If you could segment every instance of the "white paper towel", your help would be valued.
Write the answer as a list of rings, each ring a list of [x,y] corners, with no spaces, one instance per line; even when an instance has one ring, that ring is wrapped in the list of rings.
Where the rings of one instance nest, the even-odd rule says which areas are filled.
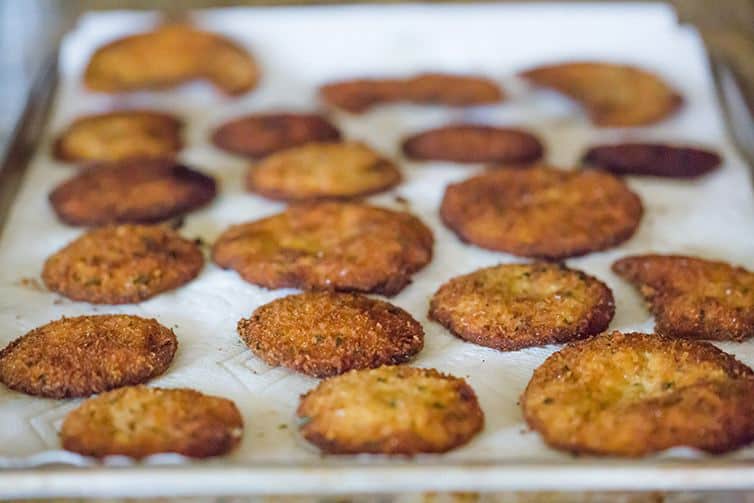
[[[402,165],[406,182],[390,192],[369,199],[376,204],[403,209],[397,195],[409,200],[409,209],[431,227],[436,237],[435,258],[403,292],[390,300],[413,314],[426,328],[426,346],[414,363],[466,377],[477,392],[486,415],[486,429],[466,447],[432,460],[571,461],[570,457],[547,448],[536,434],[526,431],[517,401],[533,370],[557,347],[533,348],[507,354],[461,342],[426,317],[429,296],[447,279],[480,267],[520,259],[462,244],[440,222],[437,212],[445,185],[477,173],[481,166],[410,162],[400,157],[399,139],[414,132],[456,120],[527,127],[540,135],[547,147],[547,160],[566,166],[575,163],[588,144],[632,138],[697,143],[718,149],[726,159],[720,171],[696,181],[629,178],[630,186],[641,195],[647,211],[636,236],[618,248],[567,262],[602,279],[615,291],[617,310],[612,329],[651,330],[653,321],[633,289],[610,272],[609,265],[621,255],[653,251],[695,254],[754,267],[753,199],[749,173],[725,134],[699,37],[691,30],[677,26],[671,10],[659,5],[555,5],[393,6],[227,9],[198,12],[193,19],[202,27],[228,35],[253,51],[265,73],[259,89],[238,99],[223,98],[206,84],[190,84],[173,91],[116,96],[87,94],[79,81],[91,51],[109,40],[150,27],[157,18],[151,14],[120,12],[88,14],[65,39],[61,54],[61,82],[51,122],[35,156],[0,243],[0,344],[4,345],[34,327],[59,317],[98,313],[129,313],[156,318],[177,332],[180,348],[168,372],[150,384],[169,387],[187,386],[235,400],[247,423],[243,443],[237,451],[215,463],[318,461],[320,456],[297,439],[292,416],[300,395],[317,382],[283,369],[271,369],[251,355],[235,334],[235,323],[259,306],[292,290],[268,291],[246,283],[235,274],[208,263],[198,279],[181,288],[137,305],[107,307],[74,302],[29,285],[25,278],[38,278],[45,257],[83,232],[60,224],[47,203],[47,192],[75,172],[73,167],[53,160],[49,153],[53,136],[75,117],[116,107],[153,107],[181,115],[186,120],[184,162],[218,178],[220,195],[210,207],[188,215],[182,234],[211,243],[229,225],[279,212],[284,206],[244,192],[241,183],[247,162],[216,150],[207,140],[212,129],[226,119],[250,112],[274,110],[317,110],[316,89],[323,82],[356,76],[442,71],[484,73],[502,82],[511,98],[499,105],[464,110],[404,105],[383,107],[359,116],[335,113],[332,117],[348,138],[364,140]],[[515,73],[535,64],[575,58],[591,58],[638,64],[661,75],[686,96],[686,105],[677,116],[656,126],[633,130],[594,129],[575,105],[553,93],[530,90],[514,77]],[[0,388],[0,466],[20,466],[50,462],[83,463],[79,456],[58,452],[57,427],[78,400],[44,400]],[[754,364],[754,341],[741,344],[719,344],[749,364]],[[147,462],[188,462],[162,456]],[[750,457],[753,449],[743,449],[730,457]]]

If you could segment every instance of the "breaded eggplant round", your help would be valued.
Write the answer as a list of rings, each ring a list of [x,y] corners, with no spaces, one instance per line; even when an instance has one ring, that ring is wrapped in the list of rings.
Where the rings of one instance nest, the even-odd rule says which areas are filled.
[[[544,165],[538,165],[527,169],[500,168],[447,187],[440,211],[443,222],[463,240],[482,247],[521,256],[548,259],[559,259],[582,255],[616,246],[631,237],[638,227],[643,211],[640,199],[623,181],[613,175],[596,170],[565,171]]]
[[[373,368],[388,364],[400,364],[409,360],[422,349],[424,341],[423,328],[409,313],[394,305],[358,294],[325,292],[308,292],[279,299],[258,308],[249,319],[240,320],[237,327],[239,335],[254,354],[271,366],[283,366],[314,377],[330,377],[354,369]]]
[[[260,158],[279,151],[312,142],[319,142],[338,141],[341,137],[340,131],[325,118],[316,114],[286,113],[265,113],[248,115],[231,120],[218,127],[212,135],[212,142],[220,149],[251,158]]]
[[[405,83],[399,79],[370,79],[364,78],[334,82],[324,85],[320,89],[320,95],[325,104],[356,114],[363,113],[378,105],[405,101]]]
[[[356,370],[325,380],[302,397],[297,413],[302,423],[300,430],[304,438],[326,453],[335,454],[356,454],[361,453],[411,455],[422,453],[443,453],[467,443],[483,428],[484,416],[473,389],[462,379],[441,373],[436,370],[394,366],[384,366],[376,369]]]
[[[48,258],[44,265],[42,279],[49,289],[73,300],[82,301],[98,304],[120,304],[137,303],[163,292],[177,288],[196,277],[203,266],[204,256],[196,243],[182,237],[174,231],[163,226],[121,225],[103,227],[87,232]]]
[[[168,389],[143,386],[130,386],[107,392],[87,400],[65,417],[60,434],[63,449],[84,455],[100,458],[111,455],[121,455],[139,458],[161,453],[175,453],[194,458],[202,458],[224,455],[236,447],[240,442],[243,432],[243,420],[237,407],[231,400],[201,393],[191,389]]]
[[[372,194],[386,190],[398,184],[401,180],[401,173],[394,164],[361,142],[346,142],[344,143],[310,143],[275,153],[249,168],[246,180],[247,189],[272,199],[291,201],[308,201],[326,199],[347,199]]]
[[[589,149],[582,160],[588,167],[593,166],[613,173],[617,175],[633,175],[678,178],[692,178],[699,177],[717,169],[722,161],[721,157],[715,152],[699,148],[676,146],[654,143],[624,143],[620,144],[594,146]]]
[[[459,337],[470,342],[504,351],[515,350],[526,347],[568,342],[600,333],[606,329],[613,317],[615,309],[612,292],[604,283],[593,277],[560,264],[542,263],[500,265],[482,269],[452,279],[440,287],[431,299],[429,316]]]
[[[422,73],[406,80],[405,101],[422,104],[434,104],[459,107],[498,103],[504,99],[504,94],[500,86],[494,80],[478,75],[466,75],[443,73]]]
[[[539,140],[529,132],[517,129],[468,124],[456,124],[425,131],[409,137],[402,144],[403,153],[411,159],[448,161],[462,163],[509,163],[513,164],[534,162],[543,156],[543,147]]]
[[[173,358],[178,345],[175,333],[154,320],[128,315],[94,315],[59,319],[39,327],[12,342],[0,352],[0,381],[10,388],[27,394],[51,398],[66,398],[87,396],[123,386],[143,383],[165,372]]]
[[[577,101],[584,107],[592,122],[601,127],[624,127],[648,125],[661,121],[676,112],[684,100],[679,94],[658,76],[634,66],[601,62],[572,62],[537,67],[522,73],[523,77],[537,85],[553,89],[564,94]]]
[[[697,339],[742,341],[754,336],[754,273],[742,268],[725,263],[678,255],[657,255],[651,254],[626,257],[615,262],[612,268],[614,272],[635,285],[648,303],[656,322],[655,331],[666,336]]]
[[[174,24],[161,26],[150,32],[135,34],[111,42],[98,49],[91,57],[85,70],[84,81],[87,88],[93,91],[108,93],[118,93],[152,89],[166,89],[197,79],[207,80],[223,92],[230,95],[238,95],[248,92],[256,86],[261,72],[251,54],[239,45],[225,37],[197,29],[188,25]]]
[[[501,102],[504,98],[504,94],[498,84],[487,78],[479,76],[435,73],[427,73],[404,78],[364,79],[349,80],[331,83],[321,87],[320,94],[326,103],[352,113],[362,113],[377,105],[402,102],[443,105],[456,107],[480,105]]]
[[[431,231],[416,217],[407,213],[355,203],[322,202],[318,203],[294,205],[283,212],[260,220],[233,226],[222,234],[213,247],[212,258],[220,267],[234,269],[248,282],[272,289],[281,288],[366,292],[393,295],[403,289],[411,280],[411,275],[425,266],[431,259],[434,238]]]
[[[553,354],[536,370],[521,398],[522,411],[529,426],[541,434],[547,445],[574,453],[636,457],[678,446],[687,446],[713,453],[724,453],[754,441],[754,374],[750,368],[708,343],[668,338],[657,335],[612,332],[574,343]]]
[[[72,122],[60,135],[54,144],[53,155],[60,160],[70,162],[109,162],[137,158],[169,157],[179,151],[182,147],[181,133],[182,123],[178,118],[165,113],[149,110],[123,110],[81,117]]]
[[[169,159],[139,159],[98,165],[85,170],[57,186],[48,197],[58,217],[67,224],[81,226],[95,226],[120,223],[155,223],[183,214],[208,204],[216,196],[216,185],[214,179]]]

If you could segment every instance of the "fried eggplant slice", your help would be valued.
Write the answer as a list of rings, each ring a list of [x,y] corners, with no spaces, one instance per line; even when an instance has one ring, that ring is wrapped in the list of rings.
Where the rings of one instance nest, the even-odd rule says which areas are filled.
[[[73,300],[101,304],[124,304],[137,303],[164,292],[175,289],[196,277],[203,266],[204,258],[196,242],[184,238],[174,231],[163,226],[120,225],[103,227],[87,232],[48,258],[42,272],[42,279],[49,289]]]
[[[50,398],[66,398],[87,396],[123,386],[143,383],[165,372],[173,358],[177,348],[177,340],[173,331],[154,320],[130,315],[117,315],[113,314],[62,318],[36,328],[12,342],[0,352],[0,381],[10,388],[27,394]]]
[[[484,416],[474,391],[464,380],[430,369],[384,366],[376,369],[356,370],[326,380],[302,397],[297,413],[303,424],[300,428],[303,437],[328,454],[353,454],[362,453],[412,455],[423,453],[443,453],[467,443],[483,428]]]
[[[258,83],[261,72],[252,55],[245,49],[225,37],[182,24],[172,24],[159,27],[152,31],[128,36],[109,43],[98,49],[91,57],[85,70],[84,81],[87,88],[93,91],[115,94],[134,91],[171,88],[193,80],[206,80],[228,95],[240,95],[252,90]]]
[[[569,342],[600,333],[608,327],[615,310],[613,295],[608,287],[598,279],[560,264],[542,263],[501,265],[485,268],[452,279],[440,287],[431,299],[429,317],[443,325],[458,337],[473,343],[505,351],[510,351],[533,346]]]
[[[464,163],[503,163],[516,164],[529,163],[540,159],[543,154],[543,146],[535,136],[525,130],[468,124],[455,124],[425,131],[409,137],[402,143],[402,150],[408,158],[418,160],[434,160]]]
[[[441,105],[458,107],[491,104],[504,100],[504,93],[496,82],[481,76],[434,73],[426,73],[407,78],[358,79],[336,82],[325,85],[320,89],[321,96],[329,105],[354,113],[362,113],[378,105],[404,102],[420,104]]]
[[[317,203],[294,205],[283,212],[263,219],[233,226],[222,234],[213,246],[212,259],[221,267],[235,270],[248,282],[272,289],[283,288],[380,293],[387,296],[396,294],[410,282],[411,276],[431,260],[434,239],[430,230],[416,217],[407,213],[356,203],[321,202]]]
[[[216,185],[214,179],[169,159],[139,159],[98,165],[85,170],[56,187],[49,196],[50,202],[59,218],[68,225],[83,226],[95,226],[124,223],[155,223],[179,216],[208,204],[216,196]]]
[[[139,458],[161,453],[175,453],[194,458],[205,458],[227,454],[239,444],[243,433],[243,420],[235,404],[228,399],[207,395],[191,389],[180,388],[172,389],[131,386],[111,391],[89,399],[67,415],[63,423],[60,436],[64,449],[88,456],[100,458],[112,455],[121,455]]]
[[[556,260],[603,250],[618,245],[631,237],[638,227],[643,211],[640,199],[623,181],[613,175],[595,170],[564,171],[545,165],[538,165],[525,169],[503,167],[448,186],[440,210],[442,221],[463,240],[482,247],[521,256]]]
[[[655,332],[672,337],[696,339],[742,341],[754,336],[754,272],[722,262],[677,255],[661,255],[651,254],[626,257],[615,262],[612,267],[614,272],[637,287],[648,303],[656,321]]]
[[[617,175],[631,175],[673,178],[696,178],[718,169],[722,161],[721,157],[715,152],[699,148],[667,145],[656,143],[623,143],[617,144],[596,146],[589,149],[584,156],[583,161],[587,167],[594,167],[608,171]]]
[[[278,152],[251,166],[247,174],[246,183],[248,190],[272,199],[298,202],[331,199],[352,199],[388,190],[398,184],[403,176],[394,164],[361,142],[345,142],[343,143],[312,143]]]
[[[400,364],[409,360],[422,349],[424,340],[423,328],[409,313],[396,306],[358,294],[325,292],[307,292],[282,298],[261,306],[247,319],[240,320],[237,327],[239,335],[254,354],[271,366],[283,366],[314,377],[330,377],[354,369],[373,368],[388,364]]]
[[[142,158],[170,157],[179,151],[182,147],[181,131],[183,122],[176,117],[165,113],[151,110],[121,110],[112,112],[80,117],[71,123],[58,137],[54,145],[53,154],[58,160],[81,163],[122,161],[127,159]]]
[[[601,62],[572,62],[537,67],[521,73],[523,77],[536,85],[552,89],[564,94],[577,101],[584,107],[592,122],[601,127],[625,127],[649,125],[665,119],[678,110],[683,101],[681,95],[658,76],[634,66]]]
[[[570,344],[552,355],[536,370],[521,398],[522,411],[529,426],[541,434],[546,443],[555,448],[575,453],[636,457],[643,456],[673,447],[687,446],[713,453],[729,452],[754,440],[754,374],[751,369],[728,354],[705,342],[669,338],[657,335],[613,332]]]
[[[220,149],[236,154],[255,159],[264,157],[276,152],[312,142],[328,142],[340,140],[341,136],[340,131],[325,118],[316,114],[288,113],[265,113],[248,115],[228,121],[216,129],[212,135],[212,141]]]

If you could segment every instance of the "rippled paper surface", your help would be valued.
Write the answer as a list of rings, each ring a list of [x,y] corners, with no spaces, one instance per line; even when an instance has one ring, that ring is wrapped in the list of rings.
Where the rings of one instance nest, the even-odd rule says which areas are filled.
[[[180,346],[170,370],[151,384],[169,387],[187,386],[235,400],[247,423],[243,443],[235,453],[213,463],[278,462],[328,462],[296,437],[293,415],[299,396],[317,382],[282,369],[271,369],[252,356],[236,336],[235,324],[259,306],[292,290],[268,291],[245,283],[235,274],[208,263],[199,278],[184,287],[136,305],[106,307],[73,302],[32,286],[27,278],[38,278],[45,257],[83,232],[59,223],[47,202],[47,192],[75,172],[73,167],[50,159],[50,146],[55,134],[74,117],[118,107],[153,107],[178,114],[186,120],[184,162],[217,178],[221,194],[211,206],[188,216],[181,234],[210,243],[229,225],[279,212],[284,206],[243,192],[242,178],[247,162],[214,149],[207,140],[213,127],[243,113],[274,110],[317,110],[316,87],[324,82],[353,76],[412,73],[427,70],[487,73],[505,86],[511,99],[499,105],[464,110],[402,105],[380,108],[359,117],[335,112],[331,117],[348,138],[364,140],[402,165],[406,182],[392,191],[369,199],[376,204],[403,209],[396,197],[406,198],[409,209],[431,227],[436,237],[435,258],[393,302],[409,311],[425,326],[427,346],[414,363],[466,377],[478,394],[486,416],[486,429],[468,445],[434,461],[572,461],[570,457],[547,448],[535,433],[526,432],[517,401],[532,372],[556,347],[533,348],[507,354],[461,342],[426,317],[429,296],[447,279],[483,266],[514,261],[514,257],[463,245],[440,223],[437,212],[445,185],[477,173],[481,166],[408,162],[398,152],[401,137],[454,120],[527,127],[540,135],[547,148],[547,160],[563,165],[573,164],[591,142],[642,139],[697,143],[718,149],[726,158],[721,170],[696,182],[630,178],[629,185],[642,196],[647,211],[636,236],[618,248],[567,262],[604,280],[614,291],[617,307],[612,329],[651,330],[653,321],[632,288],[609,271],[610,264],[622,255],[652,251],[694,254],[754,267],[754,209],[749,173],[725,134],[701,45],[695,32],[677,26],[670,10],[654,5],[567,6],[561,5],[381,6],[211,10],[195,14],[197,25],[228,35],[253,51],[265,73],[259,89],[236,100],[220,96],[210,87],[195,83],[170,92],[112,96],[88,94],[79,83],[83,67],[94,48],[116,37],[149,28],[157,20],[152,14],[121,12],[88,14],[65,39],[61,54],[62,79],[50,125],[39,146],[0,243],[0,344],[4,345],[38,325],[63,316],[100,313],[128,313],[156,318],[176,331]],[[688,99],[681,113],[664,123],[638,130],[594,129],[577,107],[557,95],[528,89],[513,76],[531,65],[572,58],[593,58],[637,64],[661,74]],[[83,458],[58,451],[57,427],[78,401],[36,399],[0,387],[0,466],[23,466],[56,462],[82,464]],[[754,363],[754,341],[742,344],[720,344],[750,365]],[[187,462],[164,455],[148,463]],[[753,451],[746,448],[729,457],[748,457]],[[683,449],[664,456],[689,456]]]

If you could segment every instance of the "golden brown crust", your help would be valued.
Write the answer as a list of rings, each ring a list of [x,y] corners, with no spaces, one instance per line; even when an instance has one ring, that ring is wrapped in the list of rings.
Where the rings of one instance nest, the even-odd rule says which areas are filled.
[[[395,165],[361,142],[346,142],[344,143],[310,143],[275,153],[249,168],[246,180],[247,189],[272,199],[291,201],[309,201],[327,199],[349,199],[368,195],[390,189],[401,181],[401,174]]]
[[[636,286],[649,304],[656,321],[655,331],[666,336],[696,339],[725,340],[741,341],[754,336],[754,272],[725,263],[678,255],[649,255],[624,257],[613,264],[613,271]]]
[[[355,203],[322,202],[292,206],[282,213],[259,220],[234,226],[223,233],[213,247],[213,259],[219,266],[236,270],[246,281],[268,288],[299,288],[307,290],[326,290],[368,292],[394,296],[410,282],[411,275],[423,267],[432,259],[433,233],[418,219],[411,214]]]
[[[10,388],[27,394],[51,398],[66,398],[86,396],[123,386],[143,383],[165,372],[173,358],[178,345],[175,333],[154,320],[128,315],[94,315],[60,319],[38,327],[12,342],[0,352],[0,381]]]
[[[585,108],[591,120],[598,126],[611,127],[623,127],[647,125],[658,122],[668,117],[681,106],[683,99],[678,93],[656,75],[636,67],[602,62],[573,62],[537,67],[522,73],[523,77],[540,86],[551,88],[560,92],[581,103]]]
[[[403,363],[409,360],[423,348],[424,333],[421,325],[402,309],[389,303],[350,293],[310,292],[279,299],[258,308],[249,319],[241,319],[238,324],[238,334],[254,354],[271,366],[284,366],[313,377],[330,377],[354,369],[374,368],[382,365]]]
[[[440,323],[457,336],[473,343],[505,351],[515,350],[526,347],[568,342],[600,333],[608,327],[615,311],[614,300],[610,289],[599,280],[580,271],[570,269],[560,264],[533,263],[501,265],[482,269],[452,279],[440,287],[431,299],[429,317]]]
[[[640,199],[618,177],[596,170],[564,171],[544,165],[539,165],[526,169],[502,168],[447,186],[440,212],[444,223],[462,239],[482,247],[528,257],[551,259],[561,259],[606,249],[621,243],[631,237],[637,228],[643,212]]]
[[[127,36],[100,47],[91,58],[85,71],[84,82],[90,90],[108,93],[116,93],[150,89],[161,89],[170,88],[195,79],[206,79],[228,95],[239,95],[247,92],[255,87],[260,77],[260,70],[253,58],[245,49],[228,39],[219,35],[199,30],[187,25],[176,24],[158,27],[154,31]]]
[[[243,430],[243,420],[235,404],[227,399],[203,394],[192,389],[167,389],[142,386],[132,386],[111,391],[87,400],[66,416],[60,434],[63,448],[80,454],[99,458],[111,455],[122,455],[138,458],[160,453],[177,453],[188,457],[201,458],[223,455],[235,448],[240,442]]]
[[[216,187],[214,179],[168,159],[141,159],[93,166],[59,185],[51,192],[49,199],[59,218],[69,225],[92,226],[120,223],[154,223],[180,215],[205,205],[215,197]]]
[[[338,141],[341,137],[340,131],[324,117],[314,114],[286,113],[265,113],[248,115],[231,120],[218,127],[212,135],[212,142],[221,149],[237,154],[252,158],[260,158],[282,150],[302,145],[311,142],[319,142]]]
[[[420,160],[437,160],[464,163],[526,163],[535,161],[541,158],[543,154],[542,143],[533,135],[525,130],[466,124],[456,124],[425,131],[407,138],[402,145],[402,150],[407,157]]]
[[[601,145],[590,148],[586,153],[582,161],[588,165],[595,166],[618,175],[634,175],[679,178],[692,178],[701,176],[717,169],[722,161],[721,157],[715,152],[698,148],[676,146],[654,143],[621,143],[623,144]]]
[[[450,74],[446,73],[423,73],[410,78],[405,81],[406,85],[405,91],[406,101],[423,104],[435,104],[451,106],[460,106],[480,105],[501,102],[504,98],[504,94],[500,86],[492,80],[482,76]]]
[[[121,225],[104,227],[87,232],[48,258],[44,265],[42,279],[48,288],[73,300],[102,304],[123,304],[140,302],[158,294],[179,287],[197,276],[203,266],[204,258],[197,245],[164,226]]]
[[[412,455],[420,453],[443,453],[467,443],[483,428],[484,417],[473,390],[464,380],[430,369],[384,366],[376,369],[352,371],[324,381],[303,396],[296,414],[305,423],[299,428],[304,437],[326,453],[339,454],[371,453]]]
[[[520,400],[527,423],[551,446],[576,453],[638,457],[676,446],[689,446],[713,453],[730,451],[754,440],[754,374],[750,368],[708,343],[667,338],[657,335],[614,332],[571,344],[549,357],[535,372]]]
[[[504,94],[500,87],[492,80],[478,76],[431,73],[427,73],[401,79],[357,79],[331,83],[321,87],[320,92],[324,100],[331,105],[353,113],[361,113],[376,105],[399,102],[405,102],[423,104],[434,104],[460,107],[495,103],[504,100]]]
[[[60,160],[70,162],[87,162],[100,161],[107,162],[138,158],[149,158],[170,156],[182,149],[181,130],[183,125],[181,120],[174,116],[164,113],[151,110],[124,110],[80,117],[71,123],[60,135],[54,144],[53,155]]]

